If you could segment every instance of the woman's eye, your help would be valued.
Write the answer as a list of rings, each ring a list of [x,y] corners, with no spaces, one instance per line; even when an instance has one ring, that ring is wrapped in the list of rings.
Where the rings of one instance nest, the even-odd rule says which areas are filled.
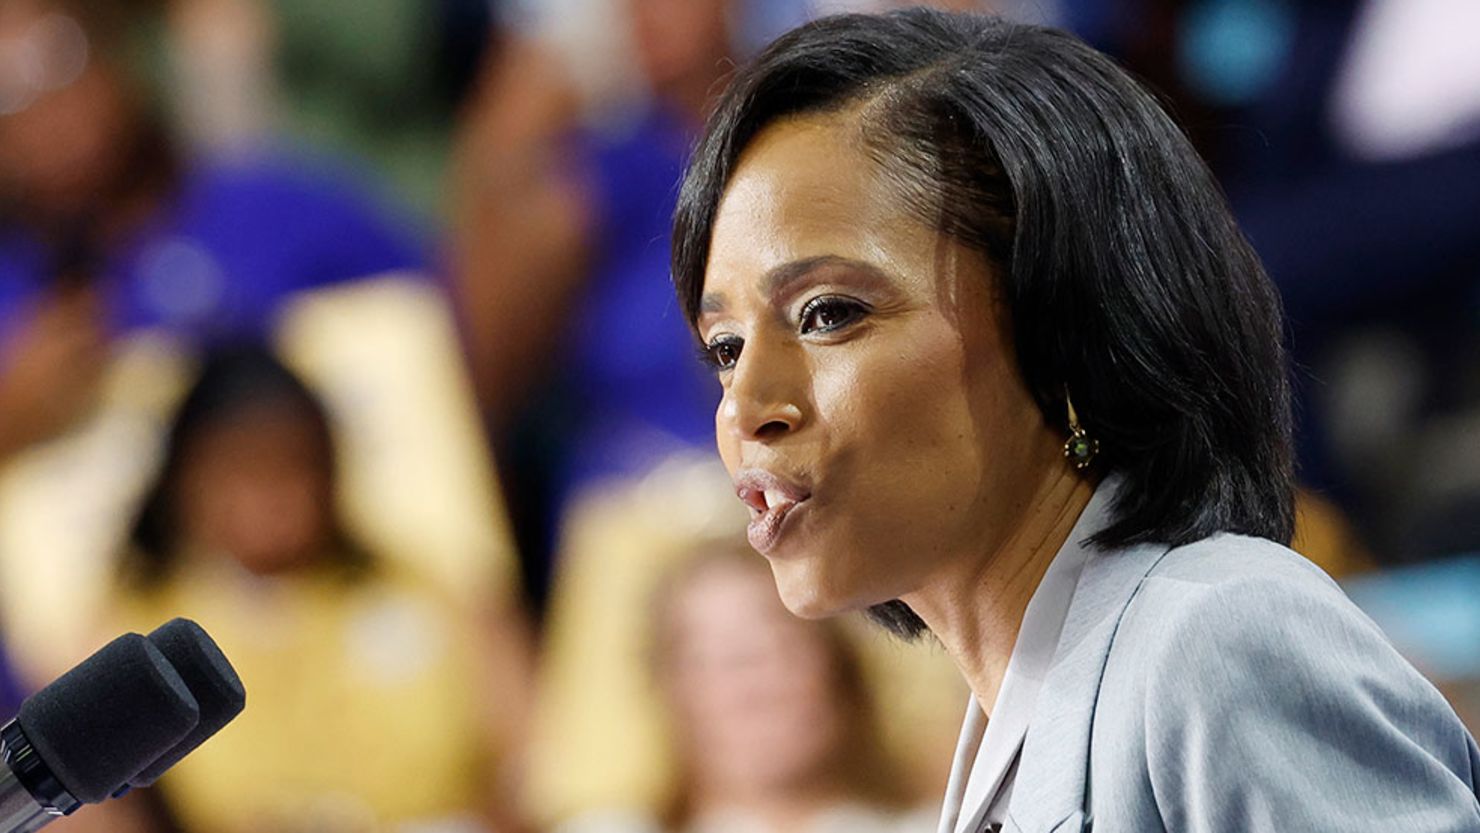
[[[717,371],[732,369],[739,358],[743,342],[738,338],[730,336],[717,338],[705,346],[701,353],[701,359],[709,366]]]
[[[802,333],[835,331],[852,323],[863,317],[867,310],[860,302],[844,298],[824,296],[812,300],[802,309],[800,325]]]

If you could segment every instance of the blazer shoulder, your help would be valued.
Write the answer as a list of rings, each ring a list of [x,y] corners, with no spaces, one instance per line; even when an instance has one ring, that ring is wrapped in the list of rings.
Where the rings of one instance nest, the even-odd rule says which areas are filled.
[[[1296,590],[1322,594],[1340,591],[1333,579],[1314,563],[1284,545],[1266,539],[1228,533],[1221,533],[1190,544],[1171,549],[1149,574],[1148,579],[1170,581],[1213,588],[1222,588],[1222,592],[1238,592],[1238,588],[1248,589],[1268,583],[1274,583]]]
[[[1223,664],[1239,658],[1259,664],[1270,661],[1334,670],[1357,654],[1370,662],[1397,667],[1407,665],[1379,629],[1319,567],[1286,547],[1267,540],[1224,533],[1169,551],[1146,577],[1129,606],[1116,639],[1117,645],[1129,641],[1147,662],[1149,673],[1161,669],[1183,678],[1183,684],[1195,686],[1201,677],[1186,678],[1176,672],[1203,663]]]
[[[1153,783],[1160,794],[1232,800],[1218,781],[1191,777],[1208,768],[1249,766],[1265,774],[1244,786],[1255,789],[1274,806],[1293,806],[1340,783],[1362,784],[1376,819],[1411,807],[1414,796],[1426,796],[1474,821],[1474,794],[1480,775],[1475,770],[1475,744],[1441,695],[1394,649],[1378,627],[1317,567],[1278,543],[1222,534],[1169,552],[1149,573],[1125,611],[1111,650],[1108,697],[1131,707]],[[1409,785],[1411,795],[1387,795],[1385,778]],[[1189,806],[1173,811],[1185,821]]]

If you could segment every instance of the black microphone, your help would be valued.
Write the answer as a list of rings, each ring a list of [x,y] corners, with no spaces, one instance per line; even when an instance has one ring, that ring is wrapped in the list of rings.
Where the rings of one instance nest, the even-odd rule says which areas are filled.
[[[243,711],[245,704],[245,689],[236,672],[215,642],[200,625],[188,619],[176,618],[154,630],[147,636],[177,671],[198,703],[200,717],[197,726],[177,744],[128,781],[131,787],[146,787],[151,785],[171,767],[197,748]]]
[[[98,803],[109,797],[143,769],[178,745],[199,723],[199,705],[178,672],[153,643],[141,635],[129,633],[118,638],[23,702],[19,715],[0,730],[0,832],[30,833],[60,816],[73,813],[84,803]]]
[[[0,730],[0,833],[31,833],[58,817],[73,813],[82,805],[123,795],[132,787],[147,786],[239,714],[245,706],[245,692],[239,677],[213,640],[195,622],[176,618],[146,636],[125,634],[24,702],[19,716]]]

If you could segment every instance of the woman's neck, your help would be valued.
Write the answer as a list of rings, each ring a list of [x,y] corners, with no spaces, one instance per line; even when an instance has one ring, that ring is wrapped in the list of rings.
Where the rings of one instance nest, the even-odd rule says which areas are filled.
[[[1094,483],[1065,466],[1043,480],[1016,530],[1000,545],[952,563],[961,565],[948,575],[940,575],[918,591],[903,599],[924,621],[954,659],[983,709],[991,715],[1030,599],[1094,493]]]

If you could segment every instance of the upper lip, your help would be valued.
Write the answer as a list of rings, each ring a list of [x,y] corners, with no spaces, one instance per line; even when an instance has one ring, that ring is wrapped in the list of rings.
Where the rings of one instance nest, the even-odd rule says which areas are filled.
[[[811,489],[797,479],[782,476],[768,470],[757,468],[749,468],[741,471],[735,478],[736,495],[755,512],[763,514],[780,505],[801,503],[811,497]]]

